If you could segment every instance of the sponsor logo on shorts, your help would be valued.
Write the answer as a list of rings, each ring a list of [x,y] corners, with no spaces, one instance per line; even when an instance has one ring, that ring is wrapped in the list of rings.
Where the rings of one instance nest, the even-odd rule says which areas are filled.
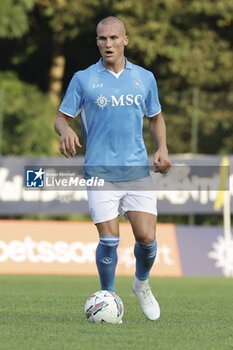
[[[95,209],[93,208],[91,208],[90,211],[91,216],[94,218],[96,214]]]

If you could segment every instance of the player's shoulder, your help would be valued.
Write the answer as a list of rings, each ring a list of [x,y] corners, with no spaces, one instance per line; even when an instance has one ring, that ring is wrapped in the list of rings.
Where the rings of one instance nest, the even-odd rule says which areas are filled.
[[[93,64],[88,67],[82,70],[79,70],[74,73],[74,77],[75,77],[81,80],[84,79],[85,79],[91,74],[96,71],[96,64]]]
[[[147,80],[148,82],[154,80],[155,78],[154,74],[152,72],[141,66],[133,63],[131,63],[132,67],[132,72],[134,72],[142,78],[140,79]]]
[[[133,63],[131,63],[133,69],[138,71],[139,72],[148,76],[154,77],[152,76],[154,76],[152,72],[141,66]]]

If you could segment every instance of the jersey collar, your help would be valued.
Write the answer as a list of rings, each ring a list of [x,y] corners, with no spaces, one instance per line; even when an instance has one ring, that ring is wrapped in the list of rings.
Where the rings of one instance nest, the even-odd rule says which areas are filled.
[[[107,70],[103,64],[103,60],[101,57],[100,60],[97,62],[96,67],[97,65],[97,70],[98,72],[102,72],[106,70]],[[125,63],[126,61],[125,69],[132,69],[132,63],[128,61],[126,57],[125,58]]]

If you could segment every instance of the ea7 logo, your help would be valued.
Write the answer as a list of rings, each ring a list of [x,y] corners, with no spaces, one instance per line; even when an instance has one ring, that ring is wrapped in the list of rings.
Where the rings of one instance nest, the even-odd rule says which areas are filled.
[[[92,88],[102,88],[103,87],[103,83],[99,83],[95,84],[92,84]]]
[[[143,101],[143,96],[139,94],[135,95],[135,96],[131,94],[127,94],[127,95],[122,94],[118,99],[113,95],[111,96],[112,100],[112,104],[111,105],[112,107],[117,106],[125,106],[125,105],[129,106],[133,104],[134,102],[136,105],[140,105]]]

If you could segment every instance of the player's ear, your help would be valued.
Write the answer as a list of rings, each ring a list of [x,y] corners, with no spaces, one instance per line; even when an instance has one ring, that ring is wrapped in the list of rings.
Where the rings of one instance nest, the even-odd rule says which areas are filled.
[[[124,46],[127,46],[129,42],[129,36],[125,35],[124,42]]]
[[[98,35],[96,38],[96,42],[97,46],[99,46],[98,41]]]

